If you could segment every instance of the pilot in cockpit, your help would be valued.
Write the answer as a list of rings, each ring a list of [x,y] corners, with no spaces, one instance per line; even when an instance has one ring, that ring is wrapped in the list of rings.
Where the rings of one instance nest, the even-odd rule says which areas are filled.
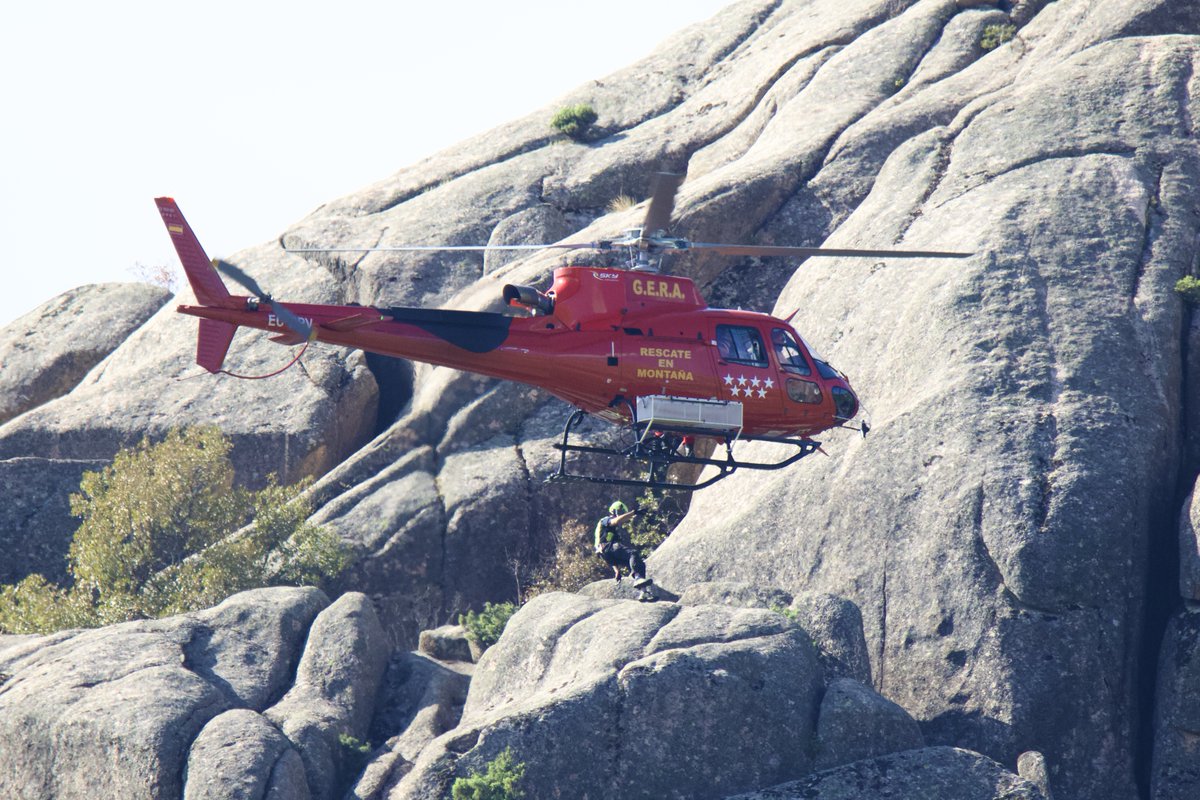
[[[803,374],[810,374],[810,369],[806,363],[797,344],[793,338],[784,328],[774,328],[771,335],[773,346],[780,366],[783,370]]]

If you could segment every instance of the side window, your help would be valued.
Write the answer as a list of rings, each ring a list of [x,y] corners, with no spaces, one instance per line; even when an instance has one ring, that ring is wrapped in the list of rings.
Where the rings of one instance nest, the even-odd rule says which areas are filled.
[[[772,343],[780,368],[785,371],[806,376],[811,374],[811,369],[805,359],[797,342],[790,332],[782,328],[774,328],[771,333]]]
[[[718,350],[722,360],[759,367],[767,367],[766,353],[759,330],[748,326],[718,325],[716,330]]]
[[[810,381],[790,378],[786,382],[786,390],[789,397],[793,402],[808,404],[818,404],[822,402],[822,393],[820,387],[815,383]]]

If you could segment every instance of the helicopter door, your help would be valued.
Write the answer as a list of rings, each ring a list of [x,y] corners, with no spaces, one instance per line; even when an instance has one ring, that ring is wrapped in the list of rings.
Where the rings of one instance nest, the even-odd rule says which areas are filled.
[[[816,418],[820,413],[824,399],[821,384],[814,375],[813,370],[800,344],[790,331],[781,327],[774,327],[771,332],[772,346],[781,371],[780,378],[785,390],[785,412],[791,419],[800,420],[810,417]]]
[[[715,340],[717,344],[717,371],[723,399],[742,402],[744,409],[744,418],[748,427],[769,427],[773,422],[783,420],[782,387],[778,370],[771,363],[766,345],[766,338],[756,325],[718,324],[715,331]]]

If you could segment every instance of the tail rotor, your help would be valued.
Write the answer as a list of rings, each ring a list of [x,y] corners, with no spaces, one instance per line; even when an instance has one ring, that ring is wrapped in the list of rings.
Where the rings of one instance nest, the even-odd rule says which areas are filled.
[[[214,267],[253,295],[268,303],[284,326],[303,339],[308,340],[312,335],[312,326],[307,322],[289,310],[283,304],[276,301],[264,290],[259,286],[257,282],[238,267],[232,263],[221,259],[213,259],[212,263]]]

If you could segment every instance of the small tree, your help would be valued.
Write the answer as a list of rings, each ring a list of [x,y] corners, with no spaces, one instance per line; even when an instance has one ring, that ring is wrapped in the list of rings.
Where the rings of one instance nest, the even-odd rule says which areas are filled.
[[[518,785],[525,775],[525,764],[521,762],[515,763],[511,748],[507,748],[488,764],[485,774],[473,769],[467,777],[457,777],[452,786],[452,800],[514,800],[525,795]]]
[[[994,24],[986,26],[983,31],[980,43],[981,48],[986,51],[991,51],[1013,39],[1016,33],[1017,28],[1015,24],[1007,23],[1009,24]]]
[[[0,629],[12,632],[45,632],[68,627],[95,626],[137,618],[156,617],[210,606],[241,590],[275,584],[320,584],[341,572],[349,558],[335,534],[306,522],[313,509],[300,495],[308,482],[281,488],[272,479],[266,488],[257,492],[235,487],[229,440],[212,427],[172,431],[157,445],[144,440],[136,447],[120,451],[109,468],[84,474],[79,493],[70,497],[72,513],[83,520],[70,545],[68,563],[72,585],[59,588],[34,574],[14,586],[0,587]]]
[[[1183,300],[1191,305],[1200,304],[1200,280],[1192,276],[1185,276],[1177,281],[1174,288],[1175,292],[1180,295]]]
[[[157,286],[175,295],[179,283],[178,274],[173,268],[165,264],[147,265],[136,261],[134,266],[128,269],[139,281]]]
[[[590,105],[584,103],[562,108],[556,112],[550,123],[552,128],[574,140],[579,141],[583,140],[592,124],[598,119],[598,115]]]
[[[686,512],[677,499],[664,493],[657,494],[647,488],[638,501],[638,507],[644,512],[635,517],[629,527],[631,543],[640,550],[643,558],[648,558],[678,524]]]
[[[479,644],[481,648],[486,649],[498,641],[511,616],[515,613],[516,608],[514,604],[508,601],[495,604],[486,601],[483,611],[477,614],[473,610],[464,615],[459,616],[459,624],[466,628],[467,636]]]
[[[552,591],[574,592],[591,582],[609,577],[611,573],[605,561],[594,553],[593,533],[577,521],[565,525],[560,529],[555,539],[555,552],[537,570],[531,583],[524,588],[525,602],[540,594]]]

